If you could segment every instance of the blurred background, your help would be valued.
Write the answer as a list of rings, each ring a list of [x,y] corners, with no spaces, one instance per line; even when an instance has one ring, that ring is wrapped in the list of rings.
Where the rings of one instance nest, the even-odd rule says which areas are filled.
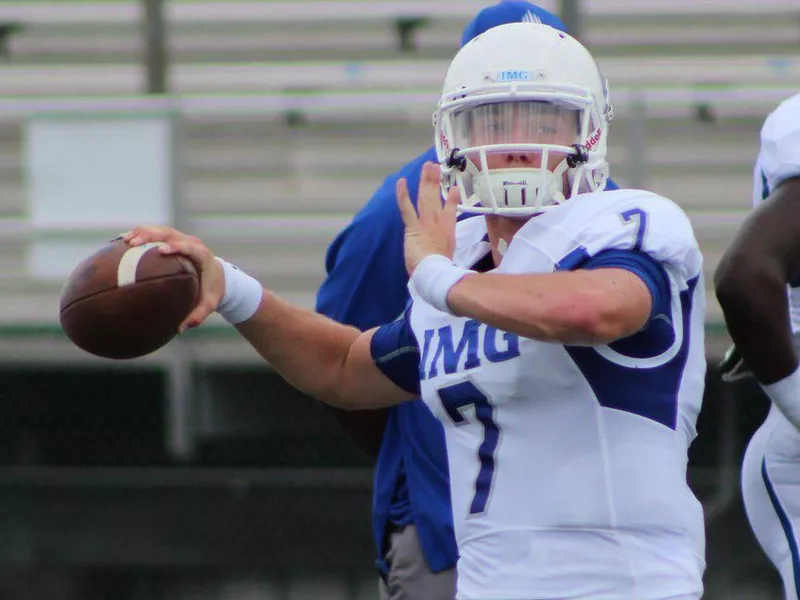
[[[60,0],[51,2],[2,0],[0,15],[0,599],[376,600],[377,588],[370,528],[371,465],[319,406],[291,389],[218,319],[145,358],[123,363],[96,359],[70,346],[58,326],[58,296],[65,277],[80,259],[132,224],[157,220],[174,224],[204,239],[215,252],[244,268],[280,294],[310,308],[323,275],[325,247],[386,176],[431,144],[431,117],[448,62],[457,50],[462,28],[489,0],[227,0]],[[595,54],[610,84],[615,113],[609,150],[613,177],[624,187],[645,187],[674,199],[689,213],[711,272],[751,204],[752,174],[762,119],[800,86],[800,6],[796,0],[545,0],[538,4],[558,14]],[[708,530],[707,599],[778,599],[780,583],[757,546],[743,515],[738,486],[739,465],[746,442],[766,414],[766,402],[752,383],[721,385],[716,366],[729,341],[712,291],[708,294],[708,387],[690,463],[690,481],[704,504]]]

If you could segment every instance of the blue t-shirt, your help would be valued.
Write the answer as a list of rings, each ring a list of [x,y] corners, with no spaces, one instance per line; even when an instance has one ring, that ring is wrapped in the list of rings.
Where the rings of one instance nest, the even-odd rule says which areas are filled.
[[[336,320],[365,330],[395,320],[404,310],[408,302],[407,277],[403,254],[404,227],[396,202],[395,185],[399,178],[406,177],[412,202],[416,205],[421,170],[425,162],[438,162],[434,147],[428,150],[387,178],[369,201],[330,245],[326,259],[327,276],[320,289],[317,299],[317,310]],[[382,553],[387,523],[416,524],[425,557],[431,569],[436,572],[454,567],[458,557],[452,520],[445,444],[442,426],[422,401],[418,400],[392,407],[389,412],[376,467],[373,501],[373,532],[380,568],[385,571]]]
[[[406,178],[412,202],[416,206],[421,169],[425,162],[437,162],[436,150],[432,147],[387,178],[373,196],[331,244],[326,257],[327,276],[318,293],[316,310],[338,321],[366,330],[392,321],[402,314],[408,302],[407,277],[403,254],[404,227],[397,205],[395,185],[399,178]],[[389,412],[376,467],[373,500],[373,534],[378,554],[378,565],[385,573],[386,569],[382,554],[387,524],[416,524],[424,555],[432,571],[437,572],[454,567],[458,557],[453,525],[446,451],[443,428],[424,403],[417,400],[392,407]],[[605,189],[619,189],[610,179]]]

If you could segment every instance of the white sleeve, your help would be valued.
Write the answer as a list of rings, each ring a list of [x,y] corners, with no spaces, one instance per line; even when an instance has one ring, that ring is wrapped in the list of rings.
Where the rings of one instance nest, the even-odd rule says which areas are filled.
[[[699,276],[702,269],[702,257],[688,217],[677,205],[662,196],[641,190],[621,190],[609,192],[600,192],[576,197],[552,213],[547,213],[534,219],[517,234],[503,263],[510,259],[515,263],[502,270],[521,272],[527,267],[539,272],[575,268],[570,265],[592,257],[606,250],[620,250],[644,252],[666,267],[674,277],[680,289],[687,289],[689,281]]]
[[[761,183],[764,197],[777,188],[786,179],[800,176],[800,94],[785,101],[767,117],[761,131],[761,147],[755,177],[763,180],[755,181],[757,189]]]
[[[658,195],[639,191],[630,193],[609,207],[581,236],[581,245],[586,248],[590,257],[606,250],[627,250],[645,253],[669,269],[675,278],[680,289],[686,289],[689,281],[697,277],[702,270],[702,256],[688,217],[675,203]]]
[[[457,223],[455,232],[456,240],[455,252],[453,258],[454,265],[470,268],[479,260],[484,256],[491,251],[491,246],[488,241],[486,224],[485,219],[481,216],[474,216],[462,220]]]

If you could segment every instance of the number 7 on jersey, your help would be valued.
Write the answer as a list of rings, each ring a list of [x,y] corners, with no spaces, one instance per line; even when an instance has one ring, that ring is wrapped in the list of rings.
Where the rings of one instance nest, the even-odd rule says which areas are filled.
[[[475,482],[475,492],[470,505],[469,515],[476,515],[485,512],[491,490],[496,464],[495,453],[499,442],[500,432],[498,427],[494,420],[494,407],[487,396],[471,381],[464,381],[438,390],[444,408],[456,426],[460,426],[469,423],[462,411],[474,406],[475,416],[483,427],[483,438],[478,450],[480,465]]]
[[[634,223],[636,226],[635,241],[633,251],[637,252],[641,251],[643,244],[645,235],[647,231],[647,215],[641,208],[632,208],[619,214],[625,223]]]

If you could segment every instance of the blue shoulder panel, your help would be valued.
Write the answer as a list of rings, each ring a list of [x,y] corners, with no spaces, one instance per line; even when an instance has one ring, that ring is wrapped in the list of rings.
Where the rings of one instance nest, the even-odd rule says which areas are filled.
[[[403,317],[376,330],[371,341],[371,353],[376,366],[396,385],[412,394],[419,395],[420,391],[420,379],[419,375],[420,355],[419,346],[411,328],[408,318],[408,310]]]

